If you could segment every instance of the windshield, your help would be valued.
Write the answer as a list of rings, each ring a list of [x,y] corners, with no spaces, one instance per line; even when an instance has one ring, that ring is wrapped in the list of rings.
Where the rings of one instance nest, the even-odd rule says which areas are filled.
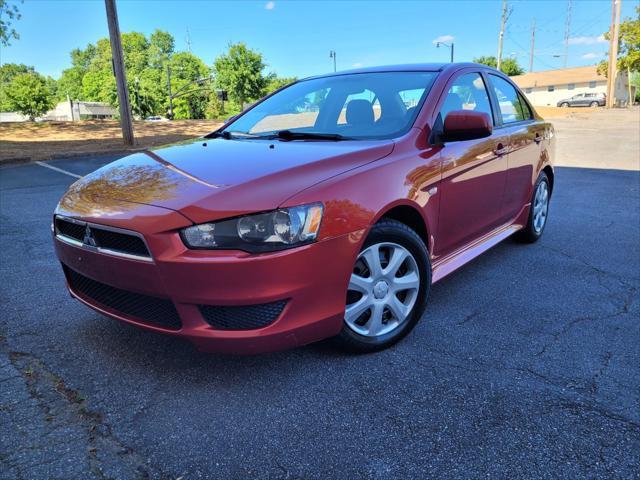
[[[290,86],[268,98],[231,123],[224,131],[235,136],[267,137],[286,131],[290,138],[302,138],[306,133],[320,135],[349,138],[389,138],[403,133],[410,128],[437,74],[433,72],[382,72],[331,76],[301,81]]]

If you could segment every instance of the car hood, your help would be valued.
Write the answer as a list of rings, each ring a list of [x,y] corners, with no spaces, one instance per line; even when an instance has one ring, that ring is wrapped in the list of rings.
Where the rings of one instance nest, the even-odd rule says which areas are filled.
[[[105,200],[116,201],[121,209],[124,204],[134,205],[139,204],[161,207],[179,212],[196,224],[253,212],[275,209],[287,199],[302,190],[331,177],[384,157],[391,153],[394,143],[390,140],[329,142],[325,141],[282,141],[205,139],[201,138],[161,148],[136,153],[109,164],[82,178],[71,187],[75,201],[101,203]]]

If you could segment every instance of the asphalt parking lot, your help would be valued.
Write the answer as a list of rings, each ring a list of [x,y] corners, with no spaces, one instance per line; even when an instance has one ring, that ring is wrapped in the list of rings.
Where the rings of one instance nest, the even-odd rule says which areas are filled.
[[[558,167],[548,227],[540,243],[524,246],[508,240],[434,286],[428,311],[413,333],[394,348],[374,355],[356,356],[339,353],[328,342],[259,357],[234,357],[202,354],[179,340],[140,330],[103,317],[70,298],[52,248],[49,226],[56,202],[74,178],[38,164],[0,168],[1,259],[0,380],[0,478],[118,478],[351,478],[638,478],[640,468],[640,173],[633,164],[628,169]],[[83,176],[116,156],[54,160],[47,164]],[[580,141],[592,142],[591,154],[615,158],[617,150],[595,135],[584,135]],[[628,134],[637,135],[637,126],[632,124]]]

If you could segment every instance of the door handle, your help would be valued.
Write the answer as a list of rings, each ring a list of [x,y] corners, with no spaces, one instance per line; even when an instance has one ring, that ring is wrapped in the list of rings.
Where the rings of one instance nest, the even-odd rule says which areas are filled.
[[[507,148],[503,146],[503,144],[499,142],[494,151],[494,154],[498,156],[502,156],[507,153]]]

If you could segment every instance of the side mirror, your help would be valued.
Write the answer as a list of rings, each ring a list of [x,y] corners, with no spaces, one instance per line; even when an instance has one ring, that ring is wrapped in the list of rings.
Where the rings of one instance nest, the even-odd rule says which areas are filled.
[[[444,125],[441,140],[445,142],[469,140],[489,137],[492,133],[492,121],[489,115],[484,112],[465,110],[456,110],[448,113],[444,121]]]

